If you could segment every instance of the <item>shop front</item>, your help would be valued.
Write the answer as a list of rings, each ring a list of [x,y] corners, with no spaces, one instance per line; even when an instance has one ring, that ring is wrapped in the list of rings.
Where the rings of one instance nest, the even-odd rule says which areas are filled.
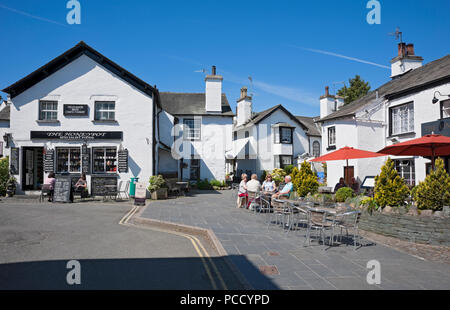
[[[86,175],[89,193],[94,196],[105,196],[117,190],[117,184],[120,177],[126,178],[128,174],[128,150],[123,147],[123,131],[30,131],[30,143],[21,143],[22,147],[14,148],[15,154],[19,154],[18,158],[22,159],[20,168],[19,161],[11,159],[11,169],[19,175],[22,191],[33,190],[40,190],[45,179],[50,172],[54,172],[57,178],[70,178],[74,185],[82,174]]]

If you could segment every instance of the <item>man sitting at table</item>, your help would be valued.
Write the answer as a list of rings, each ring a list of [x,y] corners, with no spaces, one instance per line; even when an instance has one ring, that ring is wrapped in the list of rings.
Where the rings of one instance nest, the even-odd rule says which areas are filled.
[[[249,193],[255,193],[256,196],[254,197],[257,197],[260,192],[261,184],[258,179],[256,174],[252,174],[251,179],[246,185],[248,194]],[[251,204],[254,200],[255,198],[251,198],[249,194],[249,199],[248,201],[247,208],[249,208]]]
[[[289,175],[285,177],[285,186],[277,193],[272,195],[272,198],[279,199],[288,199],[293,188],[293,185],[291,181],[291,175],[290,177]]]

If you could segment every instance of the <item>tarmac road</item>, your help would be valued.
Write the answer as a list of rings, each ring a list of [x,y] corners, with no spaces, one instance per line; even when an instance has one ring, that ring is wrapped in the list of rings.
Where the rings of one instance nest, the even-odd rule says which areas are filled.
[[[129,203],[113,203],[89,202],[70,204],[33,203],[23,202],[18,203],[0,202],[0,289],[170,289],[242,289],[243,286],[221,257],[214,257],[211,248],[204,244],[212,258],[200,257],[198,250],[188,238],[164,232],[119,225],[120,221],[133,206]],[[69,285],[65,279],[74,267],[66,268],[69,260],[77,260],[80,264],[80,284]]]

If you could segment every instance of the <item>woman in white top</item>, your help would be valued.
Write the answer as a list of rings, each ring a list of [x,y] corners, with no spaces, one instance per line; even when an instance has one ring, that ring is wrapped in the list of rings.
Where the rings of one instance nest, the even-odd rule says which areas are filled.
[[[242,181],[240,182],[239,186],[237,202],[237,207],[240,208],[243,206],[245,206],[247,201],[248,196],[246,184],[247,182],[247,176],[244,172],[241,176]]]
[[[275,181],[272,180],[272,177],[269,173],[266,177],[266,180],[263,182],[262,187],[262,191],[264,192],[268,192],[273,193],[276,189],[276,185]]]

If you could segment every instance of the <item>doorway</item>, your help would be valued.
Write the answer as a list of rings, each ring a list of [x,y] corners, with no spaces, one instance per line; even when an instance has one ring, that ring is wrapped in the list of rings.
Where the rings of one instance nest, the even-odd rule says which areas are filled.
[[[351,182],[351,180],[354,176],[354,166],[347,166],[349,167],[344,167],[344,181],[346,185],[349,185]]]
[[[43,158],[44,147],[23,147],[22,150],[22,188],[24,190],[40,190],[44,180],[43,179],[44,175]]]

